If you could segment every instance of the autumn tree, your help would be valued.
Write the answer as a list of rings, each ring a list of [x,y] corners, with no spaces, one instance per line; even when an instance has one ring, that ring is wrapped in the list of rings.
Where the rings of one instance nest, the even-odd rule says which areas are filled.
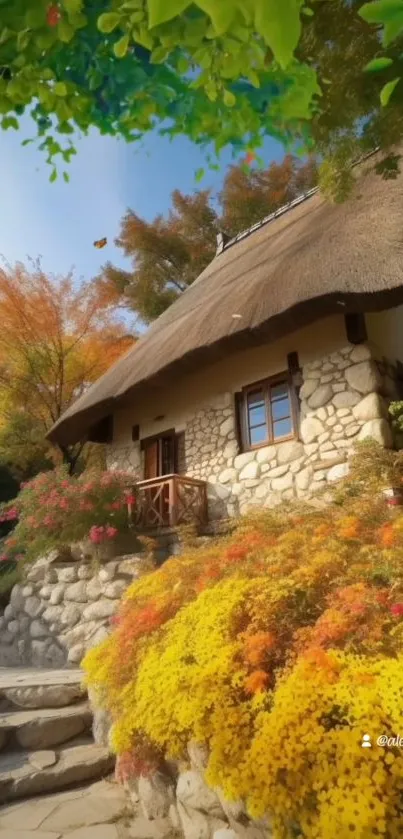
[[[220,223],[222,228],[230,235],[234,235],[261,220],[275,210],[289,202],[298,195],[316,185],[317,179],[317,168],[315,159],[311,157],[304,163],[299,162],[291,155],[286,155],[281,163],[273,162],[267,169],[249,168],[242,166],[232,166],[226,175],[220,197],[222,212]]]
[[[147,222],[130,209],[122,219],[120,235],[116,243],[133,262],[133,272],[126,272],[107,264],[98,280],[98,286],[113,300],[120,299],[138,314],[144,323],[149,323],[161,314],[193,281],[213,258],[216,247],[216,235],[219,226],[216,213],[211,204],[210,193],[206,190],[187,196],[176,190],[172,193],[172,207],[166,218],[159,214],[152,222]]]
[[[216,233],[221,230],[230,235],[235,235],[313,186],[317,179],[316,160],[310,157],[302,163],[288,154],[281,163],[273,163],[266,169],[251,168],[244,163],[229,169],[219,196],[220,209],[213,206],[211,193],[206,189],[187,196],[176,190],[172,193],[172,207],[166,218],[159,214],[152,223],[144,220],[130,209],[122,219],[120,235],[116,243],[133,262],[133,272],[123,271],[108,263],[97,280],[97,285],[111,301],[123,303],[136,312],[143,322],[148,324],[162,313],[191,284],[214,257],[216,250]]]
[[[0,454],[3,462],[13,463],[22,470],[29,470],[36,462],[42,468],[54,458],[60,456],[73,472],[83,454],[83,445],[61,448],[58,454],[52,451],[45,440],[45,434],[71,403],[119,357],[133,342],[110,304],[93,283],[77,283],[72,274],[60,278],[46,275],[37,262],[30,271],[22,264],[0,268]]]

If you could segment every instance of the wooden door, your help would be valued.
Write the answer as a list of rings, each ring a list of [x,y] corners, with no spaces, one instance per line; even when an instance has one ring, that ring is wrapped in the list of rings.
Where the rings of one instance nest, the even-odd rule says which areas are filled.
[[[145,443],[144,450],[144,480],[159,477],[159,441],[158,439]]]

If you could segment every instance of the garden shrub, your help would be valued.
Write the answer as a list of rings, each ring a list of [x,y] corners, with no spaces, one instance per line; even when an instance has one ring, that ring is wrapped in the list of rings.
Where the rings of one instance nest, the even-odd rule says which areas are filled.
[[[186,759],[187,742],[194,740],[208,747],[207,783],[221,788],[229,800],[243,799],[252,818],[270,814],[275,839],[301,837],[365,839],[377,836],[393,839],[403,833],[403,750],[392,744],[384,748],[376,745],[377,736],[403,734],[403,508],[389,508],[380,491],[390,480],[401,482],[400,462],[395,455],[368,444],[358,446],[350,475],[335,491],[335,501],[323,510],[298,504],[241,518],[232,534],[200,548],[193,547],[132,584],[124,596],[111,637],[87,654],[83,664],[90,686],[113,719],[112,738],[121,777],[154,769],[161,758]],[[372,736],[372,749],[362,749],[363,734]]]
[[[13,501],[0,507],[0,521],[17,521],[16,527],[3,544],[4,551],[0,558],[5,562],[11,558],[32,560],[52,549],[65,547],[87,538],[95,544],[114,539],[118,533],[128,530],[130,524],[128,506],[135,503],[132,475],[122,472],[87,472],[78,477],[69,475],[66,466],[40,474],[27,483],[21,485],[21,491]]]

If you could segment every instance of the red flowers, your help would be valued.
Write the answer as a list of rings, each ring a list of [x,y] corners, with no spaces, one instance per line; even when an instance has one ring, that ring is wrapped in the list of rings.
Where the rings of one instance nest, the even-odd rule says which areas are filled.
[[[393,604],[390,608],[390,613],[395,617],[402,617],[403,615],[403,603],[395,603],[397,604]]]
[[[47,22],[49,26],[53,27],[57,26],[61,18],[61,14],[59,8],[56,4],[53,4],[48,7],[46,17]]]
[[[127,504],[132,506],[135,505],[136,501],[136,500],[135,496],[131,493],[127,493],[125,497],[125,500]]]
[[[110,526],[105,527],[103,526],[94,526],[90,530],[89,534],[89,538],[91,542],[95,544],[99,544],[103,542],[108,539],[112,539],[116,536],[118,532],[117,528]]]

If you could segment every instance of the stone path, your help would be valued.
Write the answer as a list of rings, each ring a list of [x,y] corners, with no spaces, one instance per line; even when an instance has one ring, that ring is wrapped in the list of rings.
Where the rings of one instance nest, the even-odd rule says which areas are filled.
[[[95,783],[90,786],[56,794],[34,798],[21,802],[0,807],[0,839],[174,839],[172,828],[166,819],[158,819],[149,821],[141,816],[133,814],[133,809],[128,806],[128,799],[124,789],[109,779]]]

